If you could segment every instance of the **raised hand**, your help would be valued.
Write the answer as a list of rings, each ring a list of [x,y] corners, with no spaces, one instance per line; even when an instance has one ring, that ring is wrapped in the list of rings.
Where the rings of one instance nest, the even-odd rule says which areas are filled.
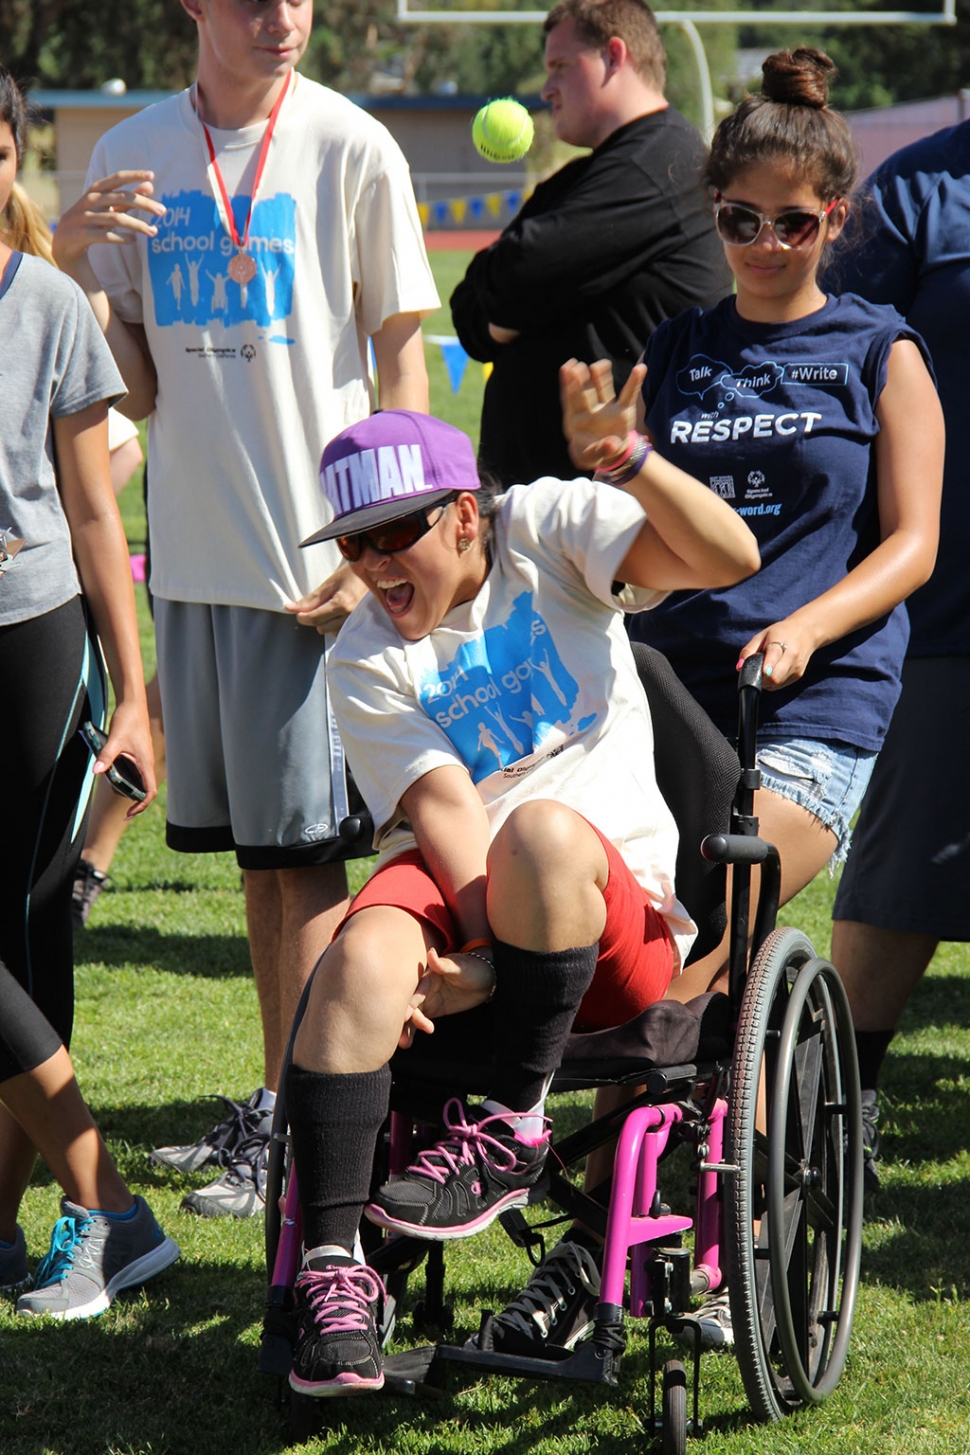
[[[608,361],[600,361],[588,366],[572,358],[560,368],[560,394],[563,411],[563,428],[572,461],[582,470],[593,470],[606,467],[624,452],[629,434],[636,424],[636,400],[646,374],[646,366],[637,363],[618,396],[615,391],[611,366]]]
[[[134,242],[139,235],[153,237],[157,232],[157,225],[150,219],[164,217],[165,207],[153,198],[153,172],[139,170],[123,170],[95,182],[75,204],[62,214],[54,235],[53,248],[55,259],[63,271],[71,274],[92,244],[108,243],[124,245]]]

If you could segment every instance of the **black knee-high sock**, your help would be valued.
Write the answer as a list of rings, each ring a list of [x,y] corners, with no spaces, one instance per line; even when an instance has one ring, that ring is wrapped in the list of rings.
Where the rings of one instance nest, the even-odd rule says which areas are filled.
[[[554,952],[530,952],[497,940],[495,944],[496,991],[493,998],[496,1030],[495,1071],[489,1095],[512,1110],[527,1111],[541,1098],[548,1075],[559,1066],[575,1015],[595,972],[598,956],[598,944]]]
[[[308,1248],[329,1244],[352,1250],[362,1210],[369,1196],[377,1137],[388,1110],[391,1075],[389,1065],[372,1072],[342,1074],[316,1073],[291,1064],[287,1071],[285,1092],[304,1223],[304,1245]]]
[[[863,1090],[876,1091],[882,1064],[896,1031],[892,1030],[855,1032],[855,1038],[859,1065],[860,1085]]]

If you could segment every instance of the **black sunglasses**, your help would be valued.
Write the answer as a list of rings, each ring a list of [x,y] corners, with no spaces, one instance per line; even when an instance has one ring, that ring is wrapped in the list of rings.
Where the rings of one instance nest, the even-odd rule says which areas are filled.
[[[840,199],[835,197],[824,210],[816,211],[798,208],[787,209],[772,218],[753,208],[737,203],[718,201],[714,209],[717,230],[722,240],[733,246],[746,246],[755,242],[766,225],[770,227],[779,245],[786,250],[801,249],[812,245],[818,237],[822,221],[830,215]]]
[[[336,545],[345,559],[352,562],[359,561],[365,546],[369,545],[379,555],[395,554],[409,548],[430,531],[441,519],[449,502],[435,506],[431,506],[378,526],[371,530],[335,537]],[[429,512],[436,509],[440,512],[434,521],[428,521]]]

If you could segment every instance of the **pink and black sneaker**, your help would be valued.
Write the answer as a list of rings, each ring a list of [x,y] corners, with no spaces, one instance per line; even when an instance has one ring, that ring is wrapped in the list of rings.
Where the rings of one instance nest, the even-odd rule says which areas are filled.
[[[332,1257],[321,1267],[304,1267],[295,1284],[297,1332],[289,1384],[295,1392],[312,1397],[345,1396],[383,1388],[384,1379],[378,1314],[386,1291],[375,1272],[350,1258]]]
[[[507,1120],[479,1109],[466,1109],[457,1098],[445,1104],[443,1119],[448,1134],[432,1148],[420,1153],[415,1163],[383,1186],[364,1211],[369,1220],[392,1231],[411,1234],[434,1242],[467,1237],[487,1227],[501,1212],[533,1202],[544,1186],[544,1166],[551,1132],[548,1123],[538,1141],[521,1140]]]

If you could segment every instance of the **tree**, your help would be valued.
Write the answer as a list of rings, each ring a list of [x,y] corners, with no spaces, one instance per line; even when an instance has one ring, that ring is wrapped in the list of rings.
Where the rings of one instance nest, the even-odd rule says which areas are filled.
[[[39,86],[78,89],[96,88],[109,78],[122,77],[130,88],[177,89],[188,83],[194,74],[196,50],[195,27],[180,5],[169,0],[100,0],[4,0],[0,10],[0,55],[8,67],[30,90]]]
[[[865,25],[827,28],[782,26],[747,28],[741,32],[741,44],[776,49],[813,45],[825,51],[837,65],[840,73],[832,92],[833,103],[844,111],[954,94],[970,80],[970,0],[956,0],[957,24],[953,27]],[[885,0],[856,0],[854,10],[894,8]],[[926,8],[927,12],[940,13],[941,0],[924,0],[912,8]],[[774,0],[775,8],[787,7],[787,0]]]

